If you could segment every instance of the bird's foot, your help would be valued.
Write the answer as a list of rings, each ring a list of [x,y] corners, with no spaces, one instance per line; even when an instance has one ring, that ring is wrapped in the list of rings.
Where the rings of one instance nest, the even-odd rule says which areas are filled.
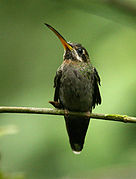
[[[89,110],[87,113],[86,111],[86,116],[90,118],[90,116],[91,112]]]
[[[65,109],[64,110],[65,117],[69,117],[69,110]]]
[[[62,109],[62,106],[59,102],[55,101],[49,101],[49,103],[53,105],[55,108]]]

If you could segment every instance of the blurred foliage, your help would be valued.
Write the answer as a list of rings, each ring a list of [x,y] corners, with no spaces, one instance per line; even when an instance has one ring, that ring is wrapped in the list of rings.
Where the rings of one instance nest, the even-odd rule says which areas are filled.
[[[89,53],[93,64],[97,69],[102,79],[101,93],[103,101],[101,106],[96,108],[94,112],[105,113],[113,113],[126,114],[132,116],[136,116],[136,82],[136,59],[136,4],[134,1],[112,0],[95,1],[85,0],[43,0],[34,0],[28,1],[8,0],[6,1],[1,1],[0,10],[0,77],[1,84],[0,93],[0,105],[13,106],[21,106],[50,107],[48,101],[53,99],[53,81],[57,68],[62,62],[63,49],[57,38],[42,24],[45,22],[50,24],[58,30],[68,41],[79,42],[85,46]],[[15,114],[0,114],[0,125],[14,125],[18,127],[20,132],[16,135],[2,136],[0,149],[1,157],[1,171],[10,173],[23,172],[26,178],[32,179],[59,178],[90,178],[99,179],[106,178],[110,179],[115,178],[136,178],[136,142],[135,138],[136,134],[136,129],[135,124],[124,124],[113,122],[98,121],[92,120],[88,132],[83,152],[78,156],[74,155],[71,150],[69,145],[65,127],[63,117],[58,116]]]
[[[14,134],[18,133],[16,132],[18,131],[16,126],[14,125],[8,125],[4,126],[0,126],[0,137],[4,135]]]
[[[8,174],[4,174],[0,172],[0,179],[24,179],[23,175],[21,174],[13,174],[15,175]]]

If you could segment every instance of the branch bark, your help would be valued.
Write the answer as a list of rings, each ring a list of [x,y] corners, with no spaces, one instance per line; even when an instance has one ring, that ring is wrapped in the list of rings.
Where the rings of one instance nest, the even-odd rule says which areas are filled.
[[[86,112],[75,112],[63,110],[58,109],[54,108],[56,109],[48,108],[43,108],[27,107],[11,107],[1,106],[0,109],[0,113],[24,113],[37,114],[41,114],[58,115],[69,115],[78,116],[82,117],[80,116],[85,116],[95,119],[107,120],[111,121],[115,121],[129,123],[136,123],[136,117],[131,117],[126,115],[112,114],[104,114],[90,113],[90,114]]]

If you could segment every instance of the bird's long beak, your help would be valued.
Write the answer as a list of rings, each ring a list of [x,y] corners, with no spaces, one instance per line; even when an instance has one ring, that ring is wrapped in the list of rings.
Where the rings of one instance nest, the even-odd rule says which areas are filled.
[[[46,26],[50,29],[57,35],[61,42],[65,50],[67,49],[71,50],[74,48],[72,46],[68,44],[66,40],[61,36],[63,35],[60,35],[60,33],[56,31],[53,27],[45,23]]]

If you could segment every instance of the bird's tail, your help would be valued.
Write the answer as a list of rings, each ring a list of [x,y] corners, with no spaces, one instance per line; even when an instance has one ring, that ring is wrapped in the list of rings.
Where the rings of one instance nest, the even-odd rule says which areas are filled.
[[[90,119],[91,118],[83,117],[67,116],[65,116],[65,118],[66,126],[69,138],[69,141],[72,149],[75,154],[80,154],[81,150],[82,151],[84,143],[85,138],[89,123]]]

